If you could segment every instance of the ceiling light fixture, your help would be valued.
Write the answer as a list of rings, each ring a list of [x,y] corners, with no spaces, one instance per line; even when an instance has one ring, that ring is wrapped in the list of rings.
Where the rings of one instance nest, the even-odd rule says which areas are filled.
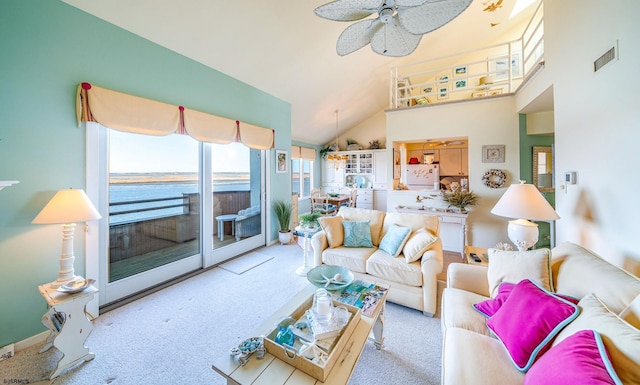
[[[338,154],[339,149],[338,140],[338,119],[339,111],[337,108],[335,111],[336,119],[335,138],[335,142],[332,146],[334,153],[328,154],[327,159],[334,164],[335,169],[337,170],[345,167],[348,156],[345,154]]]

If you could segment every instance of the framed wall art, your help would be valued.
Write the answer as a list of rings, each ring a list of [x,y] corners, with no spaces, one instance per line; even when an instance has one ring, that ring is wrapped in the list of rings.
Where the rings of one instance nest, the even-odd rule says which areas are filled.
[[[288,155],[287,151],[279,150],[275,150],[276,156],[276,173],[287,173],[288,171]]]
[[[505,145],[482,145],[482,163],[505,163]]]
[[[488,72],[494,76],[495,81],[500,81],[507,80],[509,76],[509,66],[508,53],[503,55],[488,57]],[[512,75],[512,79],[522,78],[522,68],[521,51],[515,51],[511,53],[511,60],[510,62]]]

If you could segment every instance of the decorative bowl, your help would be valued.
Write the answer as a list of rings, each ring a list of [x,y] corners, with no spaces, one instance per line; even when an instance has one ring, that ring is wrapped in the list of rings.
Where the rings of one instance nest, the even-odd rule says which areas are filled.
[[[331,291],[342,289],[346,287],[353,282],[354,276],[352,272],[346,268],[334,265],[320,265],[310,270],[307,274],[307,279],[314,285],[321,288],[324,288]],[[333,280],[339,274],[340,281]]]

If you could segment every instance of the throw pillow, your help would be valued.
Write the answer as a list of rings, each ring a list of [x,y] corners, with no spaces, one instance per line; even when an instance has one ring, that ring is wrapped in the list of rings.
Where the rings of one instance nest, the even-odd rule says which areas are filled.
[[[344,235],[344,247],[366,247],[370,248],[374,247],[371,240],[370,223],[369,221],[343,221]]]
[[[533,365],[524,378],[524,385],[537,385],[541,384],[550,385],[581,384],[592,385],[608,384],[615,385],[623,385],[613,368],[600,334],[592,330],[582,330],[574,334],[552,348],[537,361]]]
[[[438,237],[423,228],[420,228],[411,235],[405,244],[402,251],[405,257],[405,262],[410,263],[416,261],[421,258],[424,253],[438,240]]]
[[[342,245],[344,241],[344,229],[342,224],[343,218],[339,216],[327,216],[318,218],[318,222],[326,234],[328,243],[330,248],[338,247]]]
[[[551,253],[549,249],[540,249],[528,251],[507,251],[490,248],[488,252],[490,262],[488,266],[488,270],[487,275],[491,297],[496,297],[498,285],[502,282],[506,282],[517,283],[525,279],[530,279],[538,283],[547,291],[553,291],[551,276],[550,263]]]
[[[402,227],[394,224],[385,235],[382,239],[379,246],[380,249],[386,252],[393,257],[397,257],[401,252],[403,247],[407,241],[410,235],[411,231],[410,227]]]
[[[472,305],[474,309],[487,318],[492,317],[502,306],[506,300],[509,296],[515,286],[515,284],[507,282],[502,282],[498,288],[498,293],[495,298],[492,298]]]
[[[516,285],[508,282],[502,282],[498,288],[498,293],[495,298],[489,299],[472,305],[474,309],[487,318],[492,317],[502,306],[511,293],[515,286]],[[578,299],[571,296],[555,293],[553,294],[577,305],[579,301]]]
[[[575,304],[554,295],[529,279],[525,279],[516,285],[507,299],[495,315],[487,320],[487,326],[500,341],[507,351],[513,363],[519,371],[526,372],[538,357],[548,350],[553,339],[564,327],[578,316],[579,310]]]
[[[553,345],[558,344],[579,330],[592,329],[598,331],[601,335],[605,346],[610,356],[613,368],[624,384],[640,384],[640,331],[629,324],[612,312],[592,293],[582,298],[578,305],[581,309],[581,315],[563,330],[557,337]]]

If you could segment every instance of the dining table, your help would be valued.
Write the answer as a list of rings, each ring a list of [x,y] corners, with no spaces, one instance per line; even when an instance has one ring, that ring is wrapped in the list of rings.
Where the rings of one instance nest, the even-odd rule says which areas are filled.
[[[349,204],[348,203],[350,199],[350,195],[348,194],[341,194],[333,195],[335,194],[331,194],[329,195],[328,196],[328,203],[336,205],[338,208],[345,203]]]

